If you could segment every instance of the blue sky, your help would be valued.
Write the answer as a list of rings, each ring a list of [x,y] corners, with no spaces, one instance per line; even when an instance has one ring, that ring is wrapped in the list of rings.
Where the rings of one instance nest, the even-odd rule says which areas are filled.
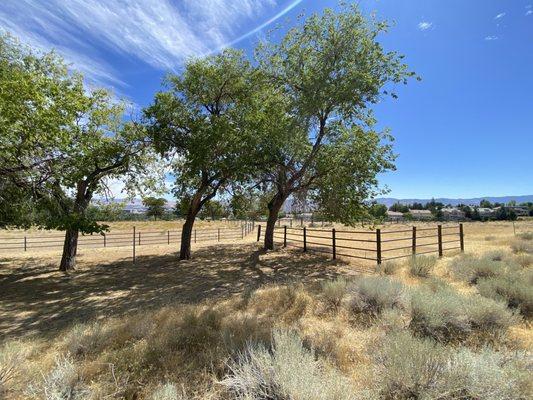
[[[395,150],[399,155],[396,171],[383,175],[380,181],[391,189],[390,196],[402,198],[463,197],[533,194],[533,0],[363,0],[358,3],[366,14],[376,11],[378,17],[396,22],[389,33],[380,39],[385,47],[405,54],[407,62],[423,79],[398,89],[399,100],[388,99],[375,107],[380,127],[390,127],[395,138]],[[141,107],[149,104],[166,71],[178,72],[187,58],[216,52],[227,46],[242,48],[250,54],[255,42],[277,23],[290,24],[300,12],[310,13],[338,5],[338,1],[228,0],[3,0],[0,4],[0,29],[10,32],[32,46],[44,50],[55,49],[86,75],[88,85],[107,86]]]

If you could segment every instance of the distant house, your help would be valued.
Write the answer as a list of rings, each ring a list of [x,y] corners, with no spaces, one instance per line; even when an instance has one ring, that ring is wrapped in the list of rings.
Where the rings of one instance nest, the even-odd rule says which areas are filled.
[[[485,218],[491,217],[494,213],[496,211],[490,208],[479,207],[478,209],[477,207],[477,211],[480,217]]]
[[[392,211],[388,210],[386,214],[387,214],[387,220],[392,221],[402,221],[404,220],[404,216],[403,213],[399,212]]]
[[[453,207],[447,207],[441,209],[443,219],[448,220],[463,220],[465,217],[465,213],[461,210],[457,208]]]
[[[434,217],[433,216],[430,210],[414,210],[410,209],[409,212],[413,218],[413,219],[418,220],[430,220]]]
[[[521,206],[509,206],[508,208],[514,211],[514,213],[518,216],[528,216],[529,214],[529,210],[527,207]]]

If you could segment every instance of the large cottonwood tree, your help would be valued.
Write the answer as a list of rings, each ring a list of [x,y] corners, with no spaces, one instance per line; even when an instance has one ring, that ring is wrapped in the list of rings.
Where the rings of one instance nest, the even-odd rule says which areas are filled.
[[[397,83],[406,83],[407,78],[413,75],[396,52],[386,52],[377,40],[378,35],[388,29],[386,23],[365,18],[355,6],[347,6],[337,12],[327,9],[320,15],[314,14],[299,25],[289,30],[279,43],[266,42],[257,47],[256,56],[266,89],[282,105],[271,108],[272,116],[262,129],[269,132],[260,136],[264,141],[258,148],[258,153],[266,156],[256,178],[275,191],[268,205],[269,213],[265,235],[265,249],[272,249],[274,226],[282,206],[289,196],[304,191],[311,194],[315,203],[329,218],[352,224],[364,209],[364,200],[376,194],[377,190],[376,174],[392,168],[393,157],[386,133],[381,134],[372,128],[375,122],[370,106],[388,94],[387,89]]]
[[[41,228],[65,230],[65,236],[60,270],[67,271],[75,268],[79,233],[98,233],[107,228],[93,219],[86,211],[94,194],[106,192],[106,179],[118,178],[126,179],[131,186],[142,178],[148,187],[152,186],[151,157],[148,152],[149,146],[142,126],[124,120],[124,106],[118,103],[104,90],[89,90],[84,87],[82,75],[71,73],[61,58],[53,53],[39,54],[19,44],[10,36],[1,36],[0,41],[0,190],[1,227],[36,225]]]
[[[189,259],[191,255],[191,238],[194,222],[202,207],[230,184],[244,178],[249,164],[251,138],[244,119],[251,90],[252,68],[241,52],[233,50],[226,50],[220,54],[192,60],[187,63],[181,75],[169,75],[166,81],[167,90],[157,93],[153,104],[145,110],[149,135],[157,150],[171,162],[173,172],[176,178],[175,194],[179,198],[188,200],[181,238],[180,259]]]

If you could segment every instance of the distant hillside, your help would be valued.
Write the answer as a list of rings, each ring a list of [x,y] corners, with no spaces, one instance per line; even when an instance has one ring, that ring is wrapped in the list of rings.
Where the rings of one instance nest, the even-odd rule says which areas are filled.
[[[455,206],[459,204],[474,205],[479,205],[480,201],[484,199],[492,203],[496,202],[505,204],[513,200],[518,203],[529,202],[533,202],[533,195],[522,195],[520,196],[510,196],[492,197],[490,196],[484,197],[463,199],[459,198],[435,198],[435,201]],[[411,204],[415,202],[425,204],[432,199],[408,199],[386,198],[377,198],[376,201],[389,207],[398,202],[402,204]]]

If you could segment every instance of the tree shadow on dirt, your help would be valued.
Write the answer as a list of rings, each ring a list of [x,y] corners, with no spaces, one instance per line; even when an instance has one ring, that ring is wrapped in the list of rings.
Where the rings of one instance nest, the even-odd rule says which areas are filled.
[[[57,265],[42,258],[8,259],[0,260],[0,337],[34,334],[46,337],[77,322],[82,322],[130,313],[177,303],[196,303],[206,300],[216,300],[240,293],[249,288],[255,288],[272,283],[300,282],[309,283],[333,278],[339,274],[344,262],[330,260],[327,256],[299,251],[282,250],[265,253],[255,244],[224,244],[205,247],[197,250],[192,260],[178,261],[176,254],[141,256],[134,265],[129,258],[91,266],[69,275],[64,275],[56,271]]]

